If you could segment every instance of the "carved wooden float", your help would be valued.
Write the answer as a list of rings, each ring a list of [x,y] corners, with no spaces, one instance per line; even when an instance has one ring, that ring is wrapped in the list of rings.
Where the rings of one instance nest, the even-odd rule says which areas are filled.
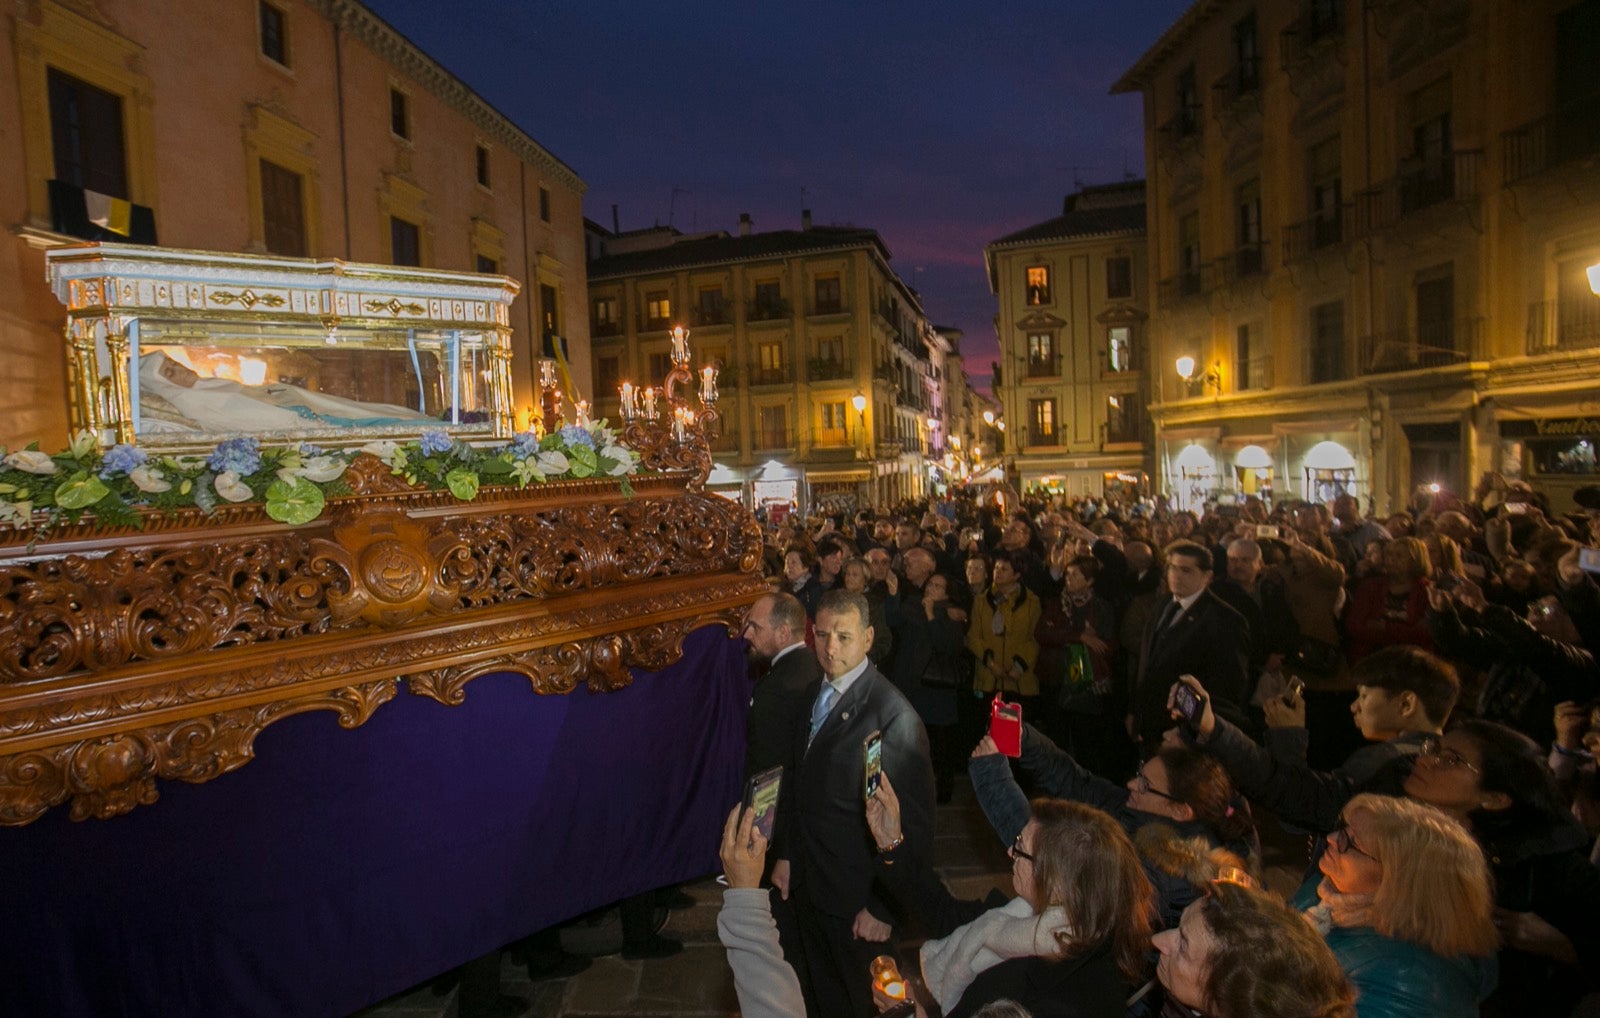
[[[346,475],[355,494],[332,500],[324,517],[298,528],[275,523],[256,505],[224,507],[215,514],[150,515],[145,530],[96,531],[90,519],[31,543],[27,531],[0,531],[0,825],[23,826],[65,801],[74,819],[112,817],[157,800],[159,778],[205,783],[252,760],[256,735],[277,719],[312,710],[334,710],[342,727],[355,728],[404,689],[449,705],[462,703],[470,679],[492,672],[521,672],[539,694],[615,690],[631,682],[628,668],[658,669],[678,659],[686,633],[714,622],[736,625],[744,607],[761,592],[759,527],[743,507],[703,492],[705,447],[669,450],[659,438],[646,463],[668,472],[632,478],[632,495],[616,480],[563,481],[527,488],[484,488],[473,502],[406,486],[377,459],[361,456]]]

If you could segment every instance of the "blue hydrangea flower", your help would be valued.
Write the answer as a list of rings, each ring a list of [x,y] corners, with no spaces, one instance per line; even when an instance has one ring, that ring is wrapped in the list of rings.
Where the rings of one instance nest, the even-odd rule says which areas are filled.
[[[595,444],[594,439],[587,429],[574,425],[569,425],[560,429],[559,433],[563,443],[570,446],[583,445],[593,448]]]
[[[447,453],[454,447],[453,439],[443,430],[431,429],[423,432],[420,439],[420,448],[424,455],[435,455]]]
[[[325,450],[321,447],[312,443],[303,443],[299,445],[299,452],[301,456],[308,458],[324,455]]]
[[[144,451],[127,444],[117,444],[108,450],[103,457],[99,477],[109,478],[119,474],[128,474],[147,462],[148,456]]]
[[[240,437],[221,441],[208,459],[207,466],[216,473],[231,472],[241,477],[256,473],[261,467],[262,463],[258,440],[250,437]]]
[[[517,459],[524,459],[536,454],[539,448],[539,438],[531,431],[516,434],[509,446],[510,450]]]

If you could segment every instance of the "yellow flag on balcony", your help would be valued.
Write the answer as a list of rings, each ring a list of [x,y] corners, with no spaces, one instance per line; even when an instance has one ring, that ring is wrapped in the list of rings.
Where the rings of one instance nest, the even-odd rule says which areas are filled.
[[[131,202],[85,189],[84,194],[87,217],[89,221],[109,231],[127,237],[131,231]]]

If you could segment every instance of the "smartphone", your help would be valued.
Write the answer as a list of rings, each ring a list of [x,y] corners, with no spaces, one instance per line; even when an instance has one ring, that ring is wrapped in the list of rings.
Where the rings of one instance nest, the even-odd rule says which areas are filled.
[[[1279,528],[1274,525],[1258,525],[1256,528],[1256,538],[1261,539],[1278,539],[1280,536]]]
[[[1185,722],[1191,725],[1197,724],[1202,712],[1204,700],[1187,685],[1180,683],[1175,686],[1173,705]]]
[[[1297,676],[1289,678],[1282,699],[1286,705],[1293,706],[1302,699],[1305,688],[1305,681]]]
[[[770,846],[772,840],[783,769],[781,765],[750,776],[746,786],[743,803],[744,808],[752,810],[754,814],[753,831],[759,831]]]
[[[1579,551],[1579,565],[1582,570],[1594,574],[1600,574],[1600,549],[1588,547],[1582,547]]]
[[[1005,702],[998,694],[992,702],[990,729],[989,734],[1003,755],[1014,758],[1020,757],[1022,711],[1021,704]]]
[[[882,730],[874,730],[864,741],[864,798],[871,799],[881,785],[882,773]]]
[[[1504,506],[1505,513],[1509,515],[1525,515],[1527,511],[1527,503],[1521,502],[1507,502]]]

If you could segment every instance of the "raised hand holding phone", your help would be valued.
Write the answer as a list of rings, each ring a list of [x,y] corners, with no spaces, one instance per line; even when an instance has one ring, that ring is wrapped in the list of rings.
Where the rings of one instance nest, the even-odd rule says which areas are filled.
[[[1208,740],[1215,728],[1215,718],[1209,698],[1199,680],[1191,674],[1184,674],[1179,676],[1169,695],[1168,706],[1174,718],[1182,721],[1192,729],[1201,743]]]

